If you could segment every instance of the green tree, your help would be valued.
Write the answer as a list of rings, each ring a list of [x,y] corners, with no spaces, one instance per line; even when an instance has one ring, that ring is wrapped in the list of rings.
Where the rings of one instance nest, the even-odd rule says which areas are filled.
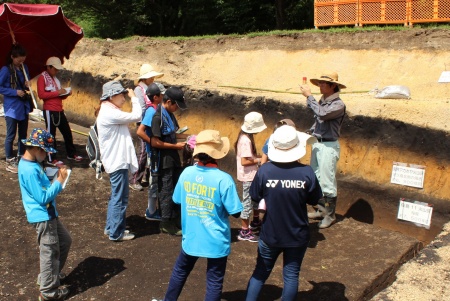
[[[17,3],[36,3],[59,4],[67,17],[82,27],[87,37],[115,38],[115,39],[133,35],[152,36],[191,36],[195,35],[245,33],[259,31],[268,31],[276,29],[300,29],[313,27],[313,0],[94,0],[43,0],[39,1],[31,0],[18,0]]]

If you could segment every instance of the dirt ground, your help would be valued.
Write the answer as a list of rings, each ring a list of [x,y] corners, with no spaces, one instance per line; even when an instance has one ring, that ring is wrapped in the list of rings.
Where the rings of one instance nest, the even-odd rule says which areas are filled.
[[[126,226],[137,235],[136,239],[128,242],[113,243],[103,233],[109,190],[109,181],[107,175],[100,181],[95,180],[94,172],[86,162],[69,164],[72,170],[70,181],[63,193],[58,196],[58,210],[62,221],[71,232],[73,243],[65,269],[68,276],[64,283],[71,289],[70,300],[146,300],[163,298],[173,266],[180,249],[181,238],[159,233],[158,223],[147,221],[143,216],[147,202],[147,191],[131,191]],[[392,273],[404,262],[414,256],[421,246],[420,242],[413,237],[374,226],[370,222],[353,219],[359,215],[350,214],[350,210],[345,214],[338,214],[339,222],[329,229],[318,231],[317,221],[311,221],[312,238],[303,265],[298,300],[366,300],[393,280]],[[27,223],[20,197],[17,176],[2,168],[0,172],[3,208],[0,212],[0,235],[5,238],[0,247],[1,269],[0,300],[35,300],[38,290],[36,279],[39,270],[38,251],[34,229]],[[229,258],[222,300],[235,301],[244,300],[246,285],[255,263],[257,243],[239,242],[236,238],[240,224],[239,220],[232,218],[232,253]],[[205,288],[205,260],[200,260],[191,275],[179,300],[202,300]],[[280,259],[261,294],[261,300],[279,300],[282,288],[281,263]],[[86,136],[74,135],[77,149],[82,149]],[[60,158],[65,156],[63,143],[59,142]],[[42,127],[43,123],[31,123],[30,127]],[[85,128],[73,126],[77,130],[85,132]],[[0,120],[0,129],[4,130],[5,124]],[[0,137],[4,139],[4,131],[0,131]]]
[[[449,219],[449,155],[450,109],[449,84],[437,84],[437,79],[449,64],[450,30],[415,29],[404,32],[382,32],[343,34],[311,33],[251,38],[226,38],[191,40],[157,40],[141,37],[120,41],[81,40],[65,64],[75,92],[64,106],[74,122],[84,125],[91,124],[93,119],[92,110],[101,92],[101,83],[111,79],[119,79],[131,85],[142,63],[149,62],[165,74],[161,81],[167,85],[181,85],[188,91],[192,107],[191,111],[178,117],[195,132],[205,128],[217,128],[234,142],[236,129],[246,111],[263,107],[269,128],[280,116],[292,118],[301,130],[309,124],[308,114],[299,111],[298,83],[304,75],[310,79],[321,70],[336,70],[349,88],[345,98],[350,119],[344,132],[342,159],[339,164],[342,198],[338,210],[339,223],[326,231],[318,231],[315,222],[311,224],[312,239],[302,269],[298,300],[368,300],[383,288],[394,281],[397,268],[420,251],[421,243],[427,244],[438,234]],[[72,291],[69,300],[147,300],[163,298],[173,265],[180,249],[180,239],[159,233],[158,223],[144,220],[147,192],[131,192],[126,224],[138,237],[131,242],[111,243],[103,234],[109,188],[108,178],[98,182],[86,162],[71,165],[74,171],[66,189],[58,199],[58,210],[74,241],[65,270],[69,277],[66,282]],[[5,238],[0,247],[0,300],[35,300],[38,292],[35,282],[38,271],[38,252],[32,227],[26,223],[16,176],[1,168],[0,173],[0,188],[2,201],[0,236]],[[402,267],[394,285],[377,296],[375,300],[446,300],[449,293],[448,226],[439,239]],[[433,215],[433,226],[430,231],[395,221],[395,206],[386,199],[397,198],[398,188],[388,184],[389,171],[382,171],[385,166],[406,158],[411,162],[427,162],[426,188],[420,191],[406,188],[401,193],[418,196],[423,200],[439,202],[440,211]],[[256,244],[234,241],[228,264],[222,300],[237,301],[244,299],[246,286],[255,262]],[[203,300],[205,261],[199,261],[179,300]],[[375,100],[367,91],[390,84],[403,84],[411,88],[412,100]],[[261,300],[277,300],[281,297],[282,282],[280,261],[262,293]],[[75,141],[80,153],[84,155],[85,136],[75,134]],[[373,187],[355,185],[354,177],[374,180]],[[233,157],[224,162],[224,169],[233,174]],[[232,235],[237,236],[239,221],[232,218]],[[0,120],[0,140],[4,140],[5,124]],[[62,159],[65,155],[63,143],[58,141]],[[218,103],[215,97],[219,95],[227,102]],[[428,288],[416,291],[409,288],[421,286]],[[257,137],[258,146],[267,137]],[[86,128],[73,125],[77,129],[86,133]],[[0,149],[0,159],[4,159],[4,150]],[[373,164],[364,165],[362,159]]]

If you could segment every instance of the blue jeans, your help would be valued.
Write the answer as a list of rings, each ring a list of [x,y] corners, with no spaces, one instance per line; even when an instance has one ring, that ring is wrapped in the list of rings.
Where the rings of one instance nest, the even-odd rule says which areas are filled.
[[[111,192],[108,204],[106,226],[104,230],[109,231],[109,240],[117,240],[121,238],[124,233],[126,225],[126,213],[128,202],[129,195],[128,176],[128,169],[120,169],[110,174]]]
[[[25,147],[20,140],[27,138],[28,120],[28,116],[26,119],[20,121],[11,117],[5,117],[7,131],[5,141],[5,153],[6,159],[10,159],[14,157],[13,152],[13,145],[16,135],[17,130],[18,132],[18,156],[22,156],[25,151]]]
[[[187,255],[182,249],[173,269],[172,273],[164,301],[172,301],[177,300],[188,277],[199,257]],[[207,258],[206,285],[206,292],[204,300],[211,301],[220,301],[227,262],[227,256],[219,258]]]
[[[299,275],[301,266],[307,247],[308,242],[305,242],[304,246],[288,248],[270,247],[267,245],[260,239],[258,245],[258,253],[256,266],[248,283],[246,301],[256,301],[263,285],[270,275],[273,268],[280,253],[283,253],[283,276],[284,286],[281,300],[286,301],[296,300],[298,289]]]

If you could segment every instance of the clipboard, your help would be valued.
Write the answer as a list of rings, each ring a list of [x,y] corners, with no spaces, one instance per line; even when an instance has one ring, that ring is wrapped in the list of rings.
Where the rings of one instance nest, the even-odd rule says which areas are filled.
[[[59,168],[53,167],[46,167],[45,172],[51,183],[52,183],[57,180],[57,175]],[[62,185],[62,187],[64,190],[66,186],[70,177],[72,171],[71,169],[67,169],[67,172],[68,174],[66,179]]]
[[[179,129],[179,130],[176,131],[176,134],[181,134],[187,131],[188,129],[187,125],[186,127],[185,125],[184,127]]]

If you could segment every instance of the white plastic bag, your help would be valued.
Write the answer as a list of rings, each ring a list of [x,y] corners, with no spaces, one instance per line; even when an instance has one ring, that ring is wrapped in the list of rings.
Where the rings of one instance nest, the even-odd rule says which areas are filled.
[[[43,115],[43,111],[42,111],[39,109],[33,109],[33,111],[29,113],[29,117],[31,120],[39,122],[40,121],[44,120]]]
[[[386,99],[409,99],[411,98],[410,93],[410,91],[408,87],[399,85],[390,85],[392,86],[387,86],[380,90],[375,94],[375,98]]]

